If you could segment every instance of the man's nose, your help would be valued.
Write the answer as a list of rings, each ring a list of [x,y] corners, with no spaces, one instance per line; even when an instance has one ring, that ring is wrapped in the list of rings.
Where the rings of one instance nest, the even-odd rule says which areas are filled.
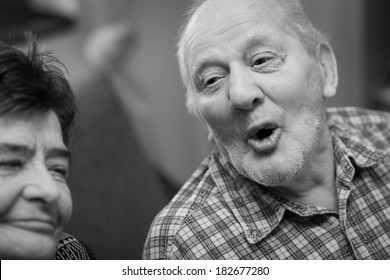
[[[253,76],[253,73],[249,73],[242,69],[238,69],[234,71],[231,71],[230,76],[229,101],[230,107],[234,109],[245,110],[251,110],[257,105],[262,103],[264,99],[264,94],[261,89],[256,83]]]
[[[28,172],[28,174],[25,174],[26,177],[24,181],[25,187],[24,185],[23,193],[24,197],[29,200],[39,201],[47,204],[51,204],[55,202],[59,199],[60,193],[60,187],[58,183],[54,179],[48,169],[44,166],[39,166],[31,168]]]

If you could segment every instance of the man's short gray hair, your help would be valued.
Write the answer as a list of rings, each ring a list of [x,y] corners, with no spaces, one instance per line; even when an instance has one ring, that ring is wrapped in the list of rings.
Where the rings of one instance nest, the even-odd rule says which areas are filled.
[[[300,0],[277,0],[285,12],[283,20],[285,21],[284,25],[289,27],[297,36],[309,54],[314,57],[316,54],[317,46],[328,41],[327,36],[313,26],[310,20],[306,14],[300,1]],[[191,78],[191,74],[187,64],[186,55],[187,32],[192,19],[197,10],[206,2],[210,0],[194,0],[191,6],[185,14],[186,19],[179,32],[179,39],[177,45],[177,56],[182,80],[186,88],[186,104],[188,111],[192,114],[199,116],[195,105],[194,98],[196,92],[194,83]]]

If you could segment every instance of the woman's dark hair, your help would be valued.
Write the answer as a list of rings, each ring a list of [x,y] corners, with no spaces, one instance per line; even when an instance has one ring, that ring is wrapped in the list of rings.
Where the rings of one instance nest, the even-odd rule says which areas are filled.
[[[48,51],[39,51],[37,47],[36,39],[30,31],[25,34],[27,45],[27,51],[23,51],[19,48],[0,42],[0,117],[15,115],[45,113],[52,110],[58,117],[61,126],[64,143],[68,143],[69,134],[75,119],[77,109],[74,95],[70,86],[60,67],[66,68],[61,62]]]

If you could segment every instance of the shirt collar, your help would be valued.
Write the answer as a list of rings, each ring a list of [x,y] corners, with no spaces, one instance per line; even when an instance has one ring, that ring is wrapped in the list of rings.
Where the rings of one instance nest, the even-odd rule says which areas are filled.
[[[218,152],[213,155],[212,163],[210,169],[212,177],[224,199],[243,229],[248,242],[252,244],[257,243],[275,229],[282,220],[286,208],[283,204],[257,184],[237,173],[233,166]]]
[[[347,156],[351,160],[351,164],[356,167],[362,168],[366,168],[371,167],[378,163],[387,153],[387,151],[375,146],[374,142],[369,139],[363,132],[357,129],[347,125],[343,123],[334,122],[329,126],[332,133],[335,153],[336,157],[340,157],[342,153]]]
[[[228,207],[239,222],[249,243],[254,244],[266,237],[270,233],[280,224],[286,211],[287,210],[302,217],[312,216],[316,214],[329,213],[329,210],[321,207],[313,206],[307,206],[292,202],[275,195],[265,187],[258,184],[239,174],[230,163],[226,160],[224,156],[218,153],[214,153],[210,167],[211,175]]]

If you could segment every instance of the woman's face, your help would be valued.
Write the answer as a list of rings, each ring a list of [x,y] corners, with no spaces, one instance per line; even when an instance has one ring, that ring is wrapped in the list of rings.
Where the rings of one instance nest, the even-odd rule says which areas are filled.
[[[55,255],[57,244],[57,237],[69,220],[72,212],[72,204],[70,192],[66,182],[69,165],[69,153],[63,141],[60,124],[57,117],[52,111],[46,114],[18,117],[13,116],[7,117],[0,117],[0,259],[50,259]]]

